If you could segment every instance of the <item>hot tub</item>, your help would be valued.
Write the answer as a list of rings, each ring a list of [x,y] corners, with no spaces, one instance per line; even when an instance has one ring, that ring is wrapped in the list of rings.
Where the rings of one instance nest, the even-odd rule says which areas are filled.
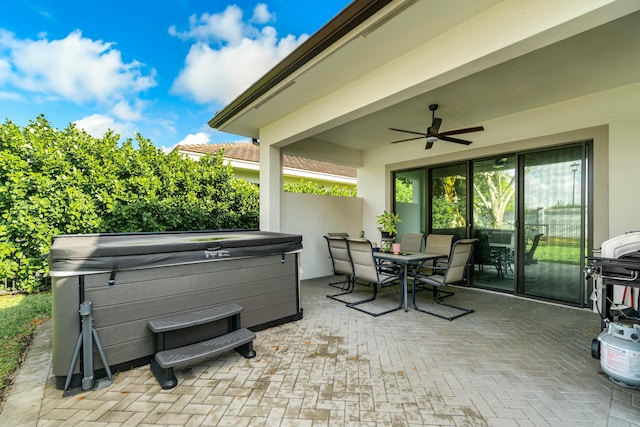
[[[241,317],[242,327],[256,331],[271,326],[301,319],[300,294],[299,254],[302,248],[302,237],[297,235],[250,230],[230,231],[65,235],[55,236],[49,256],[50,273],[52,280],[52,341],[53,371],[58,389],[63,389],[70,369],[81,328],[80,304],[90,302],[96,332],[108,366],[118,371],[149,363],[154,352],[154,336],[147,326],[150,319],[231,302],[243,306]],[[94,349],[94,367],[104,370],[103,357]],[[74,368],[73,385],[80,380],[80,360]]]

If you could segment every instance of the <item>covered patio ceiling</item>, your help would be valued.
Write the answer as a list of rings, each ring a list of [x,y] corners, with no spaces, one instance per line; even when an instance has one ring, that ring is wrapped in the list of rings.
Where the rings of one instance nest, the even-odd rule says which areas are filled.
[[[440,105],[436,115],[444,120],[441,131],[477,125],[500,117],[637,82],[640,72],[640,13],[636,13],[492,67],[423,93],[417,93],[408,99],[315,135],[314,138],[361,150],[368,150],[411,135],[388,130],[389,127],[425,132],[431,121],[431,113],[428,108],[429,104],[436,103]],[[491,137],[494,129],[488,128],[485,134],[466,134],[464,138],[472,139]],[[425,139],[408,143],[424,146]]]
[[[456,50],[448,34],[461,26],[473,28],[489,13],[496,16],[513,12],[496,0],[476,0],[464,3],[423,0],[419,1],[392,2],[311,60],[292,72],[268,93],[246,106],[242,112],[215,127],[226,132],[258,138],[262,129],[281,118],[315,103],[329,93],[344,89],[351,82],[366,78],[371,71],[380,69],[402,56],[420,55],[413,62],[397,63],[396,67],[421,67],[425,72],[425,80],[408,88],[391,78],[380,83],[389,86],[386,96],[373,98],[347,114],[336,114],[334,118],[313,125],[280,144],[284,152],[295,153],[308,145],[323,142],[362,151],[389,145],[391,141],[411,137],[407,134],[387,130],[390,126],[424,133],[432,120],[428,105],[435,103],[441,105],[436,115],[444,120],[441,131],[483,124],[486,132],[467,134],[464,138],[480,142],[500,138],[500,130],[486,126],[487,122],[516,113],[637,82],[640,74],[640,15],[638,3],[633,1],[601,2],[603,6],[566,23],[560,16],[557,25],[549,23],[548,30],[501,49],[483,51],[482,40],[467,39],[466,49],[478,50],[477,58],[454,67]],[[416,149],[424,146],[424,139],[404,143],[415,144]],[[443,60],[448,65],[440,71]],[[603,111],[611,106],[601,105]],[[495,39],[502,31],[496,31]]]

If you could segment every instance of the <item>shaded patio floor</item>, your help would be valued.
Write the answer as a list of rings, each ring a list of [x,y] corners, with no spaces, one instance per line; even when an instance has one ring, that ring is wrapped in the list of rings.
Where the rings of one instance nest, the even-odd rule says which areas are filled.
[[[43,377],[43,387],[23,387],[24,375],[20,375],[0,416],[0,425],[77,426],[177,425],[182,426],[408,426],[435,425],[470,426],[640,426],[640,392],[615,385],[599,372],[599,362],[590,356],[591,341],[599,332],[599,317],[589,311],[532,301],[473,289],[458,288],[450,301],[477,311],[451,322],[415,311],[398,311],[375,318],[349,308],[325,296],[337,290],[326,284],[334,277],[302,281],[303,320],[258,332],[254,346],[259,356],[248,361],[234,352],[178,372],[179,385],[170,391],[161,389],[147,366],[117,374],[111,387],[63,398],[50,375]],[[44,351],[34,363],[51,365],[42,354],[51,354],[46,329],[37,337]],[[384,289],[378,306],[397,304],[397,287]],[[417,298],[427,304],[431,296],[422,291]]]

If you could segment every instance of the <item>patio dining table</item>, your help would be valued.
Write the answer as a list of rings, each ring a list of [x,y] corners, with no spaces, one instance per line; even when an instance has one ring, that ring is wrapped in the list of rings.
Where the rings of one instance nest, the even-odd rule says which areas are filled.
[[[446,255],[436,254],[432,254],[421,252],[412,252],[404,251],[399,253],[380,252],[374,252],[374,257],[378,260],[385,260],[402,266],[401,291],[401,305],[397,308],[403,308],[406,313],[408,310],[408,287],[407,283],[408,279],[408,266],[412,264],[417,265],[425,261],[446,258]]]
[[[511,244],[503,243],[498,243],[490,242],[490,246],[491,250],[495,252],[497,256],[496,260],[497,278],[500,279],[506,279],[505,273],[506,273],[505,269],[509,269],[508,260],[509,258],[508,253],[513,250],[513,246]]]

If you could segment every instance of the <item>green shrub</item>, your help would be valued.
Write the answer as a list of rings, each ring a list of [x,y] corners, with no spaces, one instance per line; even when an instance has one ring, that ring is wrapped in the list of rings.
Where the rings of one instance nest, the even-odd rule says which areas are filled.
[[[9,121],[0,126],[0,231],[0,283],[16,280],[19,291],[34,292],[40,289],[48,273],[46,257],[54,236],[60,234],[111,232],[146,232],[244,228],[258,228],[258,186],[234,178],[231,166],[225,165],[221,153],[193,161],[174,152],[166,154],[140,135],[121,143],[119,135],[109,132],[98,140],[72,125],[61,131],[53,128],[43,116],[39,116],[22,128]]]
[[[313,194],[333,196],[344,197],[356,197],[357,193],[357,189],[343,186],[334,185],[328,188],[316,183],[302,179],[300,181],[293,183],[285,183],[282,189],[286,192]]]

